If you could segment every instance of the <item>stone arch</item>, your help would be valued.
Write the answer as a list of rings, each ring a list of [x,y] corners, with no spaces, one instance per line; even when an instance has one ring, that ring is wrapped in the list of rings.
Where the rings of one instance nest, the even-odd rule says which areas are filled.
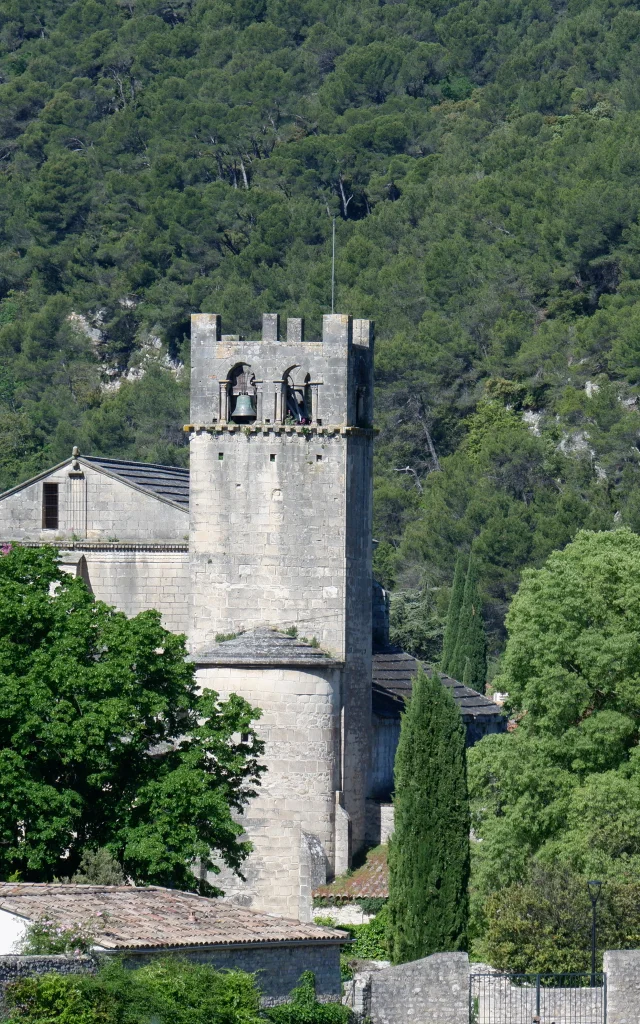
[[[302,381],[296,381],[294,377],[301,377],[301,373],[295,375],[294,371],[300,370],[300,364],[293,364],[284,371],[281,380],[282,401],[281,418],[282,422],[291,422],[301,425],[311,423],[310,409],[306,400],[307,393],[309,389],[310,376],[308,372]]]
[[[226,419],[244,423],[255,421],[257,413],[257,394],[256,377],[250,364],[243,362],[238,362],[229,371],[225,382],[226,396]]]

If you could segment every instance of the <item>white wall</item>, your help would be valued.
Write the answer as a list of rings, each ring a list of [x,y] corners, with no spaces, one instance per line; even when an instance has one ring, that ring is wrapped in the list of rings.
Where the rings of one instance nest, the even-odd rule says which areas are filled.
[[[16,945],[23,936],[30,922],[26,919],[5,910],[0,910],[0,955],[5,955],[12,954],[17,952]]]

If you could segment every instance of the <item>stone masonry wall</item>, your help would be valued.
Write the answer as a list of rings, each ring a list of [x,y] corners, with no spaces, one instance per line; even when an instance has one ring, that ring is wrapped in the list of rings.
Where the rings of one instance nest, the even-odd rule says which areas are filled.
[[[372,584],[371,568],[373,448],[370,440],[361,436],[350,439],[347,457],[346,488],[346,560],[345,599],[346,603],[345,636],[343,771],[344,806],[351,819],[353,851],[359,850],[365,842],[365,799],[368,794],[371,746],[372,610],[371,600]]]
[[[266,744],[263,760],[268,769],[254,798],[241,820],[255,848],[243,866],[246,883],[228,871],[210,878],[213,884],[220,884],[226,895],[247,906],[305,920],[311,920],[311,893],[319,879],[309,880],[311,868],[308,851],[313,844],[308,840],[304,844],[302,833],[316,838],[324,853],[323,873],[332,873],[334,860],[334,818],[336,779],[339,771],[340,669],[308,670],[283,668],[214,667],[198,668],[197,677],[200,686],[213,688],[224,697],[236,692],[263,711],[256,728]]]
[[[211,964],[220,969],[234,969],[256,974],[256,983],[262,994],[262,1004],[268,1006],[286,1002],[292,989],[297,985],[303,972],[312,970],[316,979],[316,994],[322,1002],[339,1001],[341,993],[340,964],[340,947],[336,945],[326,946],[297,944],[289,946],[283,944],[253,948],[214,949],[199,951],[190,950],[187,954],[189,961]],[[149,957],[129,957],[127,962],[132,966],[141,966]]]
[[[379,802],[370,798],[366,803],[366,844],[375,846],[387,843],[394,830],[394,808],[393,803]]]
[[[222,336],[219,316],[199,313],[192,318],[190,501],[190,542],[193,615],[190,633],[194,655],[212,649],[216,635],[270,625],[280,629],[295,626],[301,636],[316,637],[326,651],[343,662],[341,750],[334,753],[342,769],[336,785],[341,803],[350,818],[353,850],[364,844],[370,730],[372,437],[373,349],[370,323],[337,314],[324,317],[322,341],[299,342],[299,330],[288,331],[288,341],[279,341],[275,317],[266,317],[262,340],[245,341]],[[253,428],[228,423],[224,383],[239,363],[260,382],[256,403],[259,419]],[[315,390],[313,423],[302,428],[280,423],[282,380],[288,373],[297,385],[308,379]],[[304,734],[304,715],[299,724]]]
[[[0,501],[0,541],[27,540],[53,544],[75,539],[134,541],[186,541],[188,533],[188,512],[129,486],[120,481],[87,465],[83,466],[81,476],[69,474],[72,467],[68,464],[48,474],[28,486],[11,492]],[[55,530],[42,528],[42,490],[44,482],[59,484],[59,528]],[[83,500],[86,504],[86,513],[79,517],[77,506],[73,508],[71,486],[83,488]]]
[[[640,1024],[640,950],[605,951],[603,968],[607,976],[607,1024]]]
[[[346,441],[340,437],[306,437],[298,433],[248,436],[240,431],[214,436],[204,433],[191,437],[190,498],[193,620],[192,639],[194,650],[211,650],[217,634],[237,632],[268,624],[281,629],[295,626],[301,636],[316,637],[323,648],[340,658],[344,658],[345,580],[345,507]]]
[[[409,1020],[423,1024],[469,1024],[469,961],[466,953],[437,953],[423,959],[358,976],[345,987],[345,1002],[362,1018],[370,1018],[371,1024],[406,1024]]]
[[[231,969],[255,973],[256,983],[262,994],[262,1004],[268,1006],[287,1001],[290,992],[297,984],[303,972],[310,970],[315,974],[317,996],[322,1001],[339,1001],[341,989],[339,956],[341,947],[335,945],[327,946],[298,944],[294,945],[279,945],[250,948],[215,949],[181,952],[179,948],[173,951],[177,955],[186,957],[193,962],[210,964],[222,970]],[[98,963],[89,956],[50,955],[46,956],[0,956],[0,1013],[2,1009],[2,994],[6,985],[23,977],[53,973],[65,975],[95,973]],[[129,955],[125,962],[131,969],[140,967],[159,954],[145,955]]]
[[[6,986],[24,977],[54,973],[65,975],[95,973],[97,966],[96,960],[89,956],[69,956],[60,954],[54,955],[27,956],[23,955],[8,955],[0,956],[0,1015],[2,1011]]]
[[[138,550],[85,550],[85,556],[89,583],[96,598],[114,606],[129,616],[135,615],[142,611],[153,608],[161,612],[163,626],[174,633],[187,633],[189,625],[189,588],[190,584],[188,551]]]

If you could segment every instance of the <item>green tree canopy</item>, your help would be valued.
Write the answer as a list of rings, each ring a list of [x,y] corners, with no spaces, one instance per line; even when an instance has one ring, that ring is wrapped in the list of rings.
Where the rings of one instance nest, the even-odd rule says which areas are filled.
[[[469,811],[467,791],[464,729],[459,710],[449,689],[442,685],[438,676],[429,677],[421,669],[414,679],[412,694],[402,721],[401,733],[395,761],[395,831],[389,845],[388,945],[393,962],[401,963],[441,951],[466,949],[468,904],[467,887],[469,871]]]
[[[447,656],[446,671],[455,678],[462,681],[469,686],[483,693],[486,680],[487,663],[486,658],[486,642],[482,614],[482,603],[478,588],[478,575],[475,557],[472,551],[467,561],[466,576],[462,576],[462,558],[458,559],[447,619],[448,642],[443,649],[443,654]]]
[[[133,880],[192,890],[200,885],[192,870],[195,862],[215,872],[212,859],[216,854],[237,871],[251,848],[239,839],[243,829],[232,819],[232,811],[241,811],[255,791],[262,770],[258,760],[262,747],[252,726],[259,712],[234,694],[222,703],[211,689],[198,694],[192,665],[187,662],[184,638],[163,630],[158,612],[147,611],[131,619],[93,598],[84,583],[60,570],[54,548],[29,549],[13,546],[0,557],[0,878],[18,876],[25,881],[48,881],[87,868],[86,850],[105,848]]]
[[[465,581],[469,560],[465,555],[459,554],[456,562],[452,589],[448,608],[443,640],[441,667],[444,672],[449,672],[458,640],[460,616],[465,590]]]
[[[476,943],[474,952],[497,969],[514,972],[583,972],[590,969],[592,907],[585,879],[561,868],[543,869],[537,867],[526,882],[513,883],[492,894],[486,902],[487,927],[481,941]],[[640,886],[637,879],[609,880],[603,885],[597,904],[597,956],[598,970],[602,970],[602,952],[607,949],[637,949],[640,941]]]
[[[578,875],[619,879],[640,869],[640,763],[638,742],[640,725],[640,589],[640,538],[625,527],[611,532],[582,532],[564,550],[551,555],[541,570],[527,570],[507,617],[509,636],[496,686],[509,694],[509,709],[518,722],[515,732],[484,738],[469,754],[474,830],[481,842],[474,844],[474,890],[479,900],[509,884],[525,881],[535,860],[543,864],[558,864]]]
[[[495,4],[305,0],[170,0],[32,1],[4,0],[0,22],[0,489],[65,458],[74,443],[87,453],[186,465],[188,323],[192,311],[220,312],[227,331],[257,337],[263,310],[306,317],[308,337],[317,336],[331,300],[331,231],[336,215],[336,307],[377,321],[376,385],[375,535],[385,540],[376,557],[385,585],[396,584],[409,611],[397,634],[436,659],[457,554],[474,548],[486,630],[492,654],[503,648],[505,612],[526,566],[540,567],[550,552],[569,543],[579,529],[610,529],[619,521],[639,531],[640,253],[640,100],[637,10],[619,0],[543,5],[532,0]]]

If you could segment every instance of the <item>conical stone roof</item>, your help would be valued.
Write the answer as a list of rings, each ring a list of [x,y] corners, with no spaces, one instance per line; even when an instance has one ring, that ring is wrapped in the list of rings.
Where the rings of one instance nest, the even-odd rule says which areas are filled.
[[[199,665],[231,666],[235,665],[256,666],[295,666],[309,668],[317,667],[324,668],[336,667],[342,664],[320,649],[300,639],[267,627],[259,627],[242,633],[235,638],[223,641],[206,651],[196,654],[191,659]]]

